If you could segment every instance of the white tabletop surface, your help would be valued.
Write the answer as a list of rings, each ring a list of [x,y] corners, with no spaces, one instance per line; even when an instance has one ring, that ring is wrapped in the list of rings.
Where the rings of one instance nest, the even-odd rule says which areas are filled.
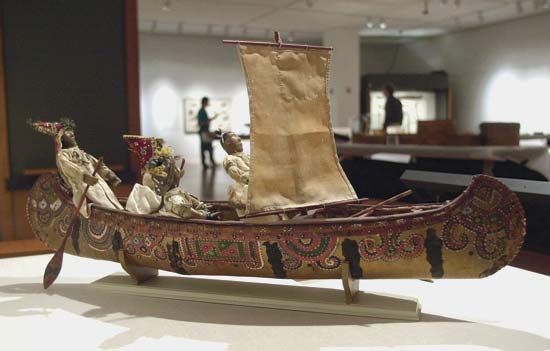
[[[337,148],[339,156],[369,156],[374,159],[385,160],[390,156],[389,161],[393,161],[396,155],[443,159],[460,159],[490,161],[509,161],[521,164],[528,168],[538,172],[550,180],[550,156],[548,146],[533,145],[511,146],[456,146],[400,144],[396,145],[352,143],[338,143]],[[397,162],[404,163],[408,163],[410,160],[400,157]]]
[[[474,350],[484,351],[495,350],[550,350],[550,277],[511,267],[507,267],[492,277],[480,280],[448,280],[431,283],[415,280],[361,281],[362,290],[418,297],[422,304],[422,321],[410,322],[233,306],[119,295],[91,289],[89,283],[99,278],[121,270],[117,264],[74,257],[65,254],[64,266],[59,279],[47,292],[42,289],[42,272],[51,255],[0,259],[0,350],[160,350],[248,350],[275,351],[294,350],[353,351]],[[306,281],[298,283],[285,279],[285,284],[301,284],[340,288],[340,281]],[[275,280],[257,279],[264,282]]]

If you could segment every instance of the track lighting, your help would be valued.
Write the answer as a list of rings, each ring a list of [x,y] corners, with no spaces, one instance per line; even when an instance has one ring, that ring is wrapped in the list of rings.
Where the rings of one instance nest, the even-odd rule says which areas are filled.
[[[485,19],[484,15],[482,11],[478,11],[477,16],[480,23],[481,24],[485,23]]]
[[[520,15],[524,12],[523,5],[521,1],[516,1],[516,11],[518,15]]]
[[[461,27],[461,22],[459,18],[460,17],[454,17],[453,22],[454,20],[454,26],[458,28]]]

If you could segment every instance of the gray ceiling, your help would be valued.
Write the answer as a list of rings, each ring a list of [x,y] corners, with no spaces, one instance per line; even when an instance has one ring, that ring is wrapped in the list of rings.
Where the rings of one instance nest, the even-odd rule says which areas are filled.
[[[273,29],[285,33],[289,41],[320,41],[323,32],[333,28],[354,28],[363,36],[383,36],[416,37],[433,35],[491,24],[548,11],[550,7],[550,0],[395,0],[139,0],[139,26],[141,32],[253,38],[271,38]],[[387,25],[386,29],[379,28],[382,21]],[[428,14],[424,11],[427,2]],[[371,23],[372,28],[367,28],[367,23]]]

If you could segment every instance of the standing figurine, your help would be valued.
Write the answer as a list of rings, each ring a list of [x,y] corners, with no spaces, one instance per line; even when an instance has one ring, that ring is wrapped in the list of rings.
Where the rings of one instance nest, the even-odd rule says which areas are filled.
[[[74,133],[75,125],[73,121],[68,119],[60,119],[60,122],[45,122],[39,121],[30,123],[35,130],[44,134],[54,137],[55,142],[56,162],[57,167],[60,174],[65,183],[71,188],[73,197],[74,204],[77,205],[83,193],[86,186],[90,186],[86,196],[91,202],[107,208],[122,210],[122,206],[109,186],[118,186],[121,182],[119,177],[105,165],[101,164],[96,176],[92,175],[98,162],[96,158],[80,149],[76,141]],[[79,212],[85,217],[89,217],[89,210],[85,199],[84,203]]]
[[[223,162],[223,166],[228,175],[236,182],[228,188],[229,202],[232,206],[234,206],[239,216],[243,216],[245,214],[248,192],[248,188],[250,168],[250,155],[243,152],[243,146],[240,138],[235,132],[226,132],[221,135],[221,144],[227,154]]]

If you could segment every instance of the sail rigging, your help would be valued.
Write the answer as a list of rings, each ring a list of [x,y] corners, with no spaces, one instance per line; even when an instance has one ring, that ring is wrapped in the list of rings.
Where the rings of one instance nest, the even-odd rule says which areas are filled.
[[[238,49],[248,88],[251,122],[251,148],[250,175],[246,213],[250,214],[277,209],[286,209],[352,199],[357,198],[354,190],[339,164],[330,118],[327,90],[331,51],[318,48],[304,47],[286,47],[282,45],[239,44]]]

